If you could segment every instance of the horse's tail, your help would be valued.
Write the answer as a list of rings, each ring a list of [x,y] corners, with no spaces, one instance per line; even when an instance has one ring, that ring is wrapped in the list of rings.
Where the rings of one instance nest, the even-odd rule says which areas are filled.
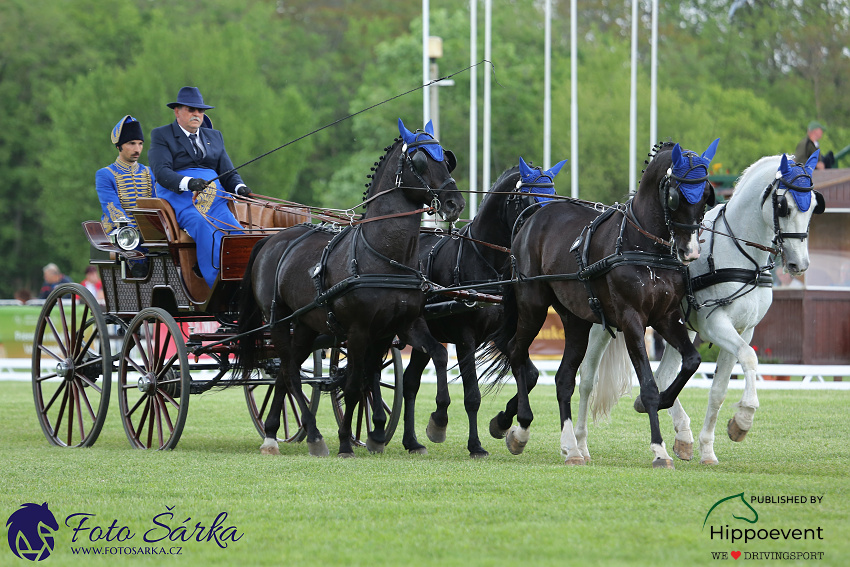
[[[516,333],[518,322],[518,305],[513,285],[506,285],[504,289],[502,300],[503,314],[500,327],[486,339],[484,345],[476,355],[476,366],[487,364],[486,368],[480,373],[479,381],[489,382],[484,393],[489,393],[493,388],[503,383],[511,372],[511,368],[508,350],[509,341],[513,338]]]
[[[252,271],[256,259],[261,249],[270,237],[266,237],[256,243],[253,248],[242,280],[237,295],[238,320],[235,359],[232,364],[231,380],[227,381],[226,386],[244,383],[252,371],[257,368],[258,354],[263,346],[263,332],[250,332],[263,326],[263,317],[262,310],[254,298]]]
[[[610,341],[599,364],[597,372],[597,378],[590,396],[589,403],[594,422],[609,418],[612,410],[620,398],[631,392],[633,370],[622,331],[617,333],[615,338]],[[593,380],[592,375],[585,378]],[[584,380],[585,376],[580,377]]]

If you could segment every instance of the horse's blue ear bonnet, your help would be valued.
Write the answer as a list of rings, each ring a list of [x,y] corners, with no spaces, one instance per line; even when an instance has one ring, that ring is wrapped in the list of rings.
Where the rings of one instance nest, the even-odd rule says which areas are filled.
[[[521,156],[519,159],[519,166],[521,178],[518,188],[520,192],[533,193],[540,193],[553,195],[557,194],[553,186],[549,187],[542,187],[538,184],[553,184],[555,177],[567,161],[566,159],[554,165],[548,170],[527,165]],[[553,200],[552,198],[535,196],[535,200],[544,205]]]
[[[400,117],[398,120],[399,131],[403,141],[408,147],[408,153],[416,149],[421,149],[427,152],[434,160],[439,162],[444,160],[444,152],[442,147],[437,143],[428,143],[418,146],[414,144],[421,141],[425,140],[436,140],[431,120],[426,124],[424,132],[418,129],[415,133],[409,131],[404,125]]]
[[[800,211],[804,212],[808,210],[811,205],[813,183],[811,176],[817,164],[820,150],[816,150],[809,158],[805,165],[794,163],[789,163],[787,156],[783,154],[778,172],[780,187],[784,188],[789,191]]]
[[[708,179],[708,167],[715,154],[719,142],[719,138],[713,142],[701,156],[691,150],[682,150],[678,143],[673,148],[671,173],[673,178],[679,183],[679,188],[689,203],[694,204],[702,199],[705,187],[705,183]]]

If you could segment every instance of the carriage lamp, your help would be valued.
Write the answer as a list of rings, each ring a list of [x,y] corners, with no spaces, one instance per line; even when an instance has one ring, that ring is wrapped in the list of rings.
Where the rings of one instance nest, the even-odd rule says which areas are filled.
[[[119,226],[112,232],[110,236],[114,244],[115,244],[123,250],[133,250],[140,244],[140,236],[139,232],[136,228],[129,226],[130,220],[123,216],[115,222]]]

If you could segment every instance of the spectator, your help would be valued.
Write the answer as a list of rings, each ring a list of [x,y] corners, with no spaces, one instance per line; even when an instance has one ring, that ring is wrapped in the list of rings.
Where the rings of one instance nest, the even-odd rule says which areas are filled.
[[[44,282],[41,287],[39,295],[39,299],[46,299],[56,286],[63,283],[72,283],[71,279],[60,271],[58,267],[55,263],[50,263],[43,267]]]
[[[798,144],[795,153],[796,162],[805,163],[810,156],[820,147],[819,141],[824,134],[825,128],[822,124],[816,121],[813,121],[808,124],[807,134]],[[816,169],[834,168],[835,160],[833,153],[831,151],[826,154],[822,151],[817,164]]]
[[[89,290],[97,301],[102,304],[105,302],[102,284],[97,267],[92,265],[90,265],[86,268],[84,280],[80,283]]]

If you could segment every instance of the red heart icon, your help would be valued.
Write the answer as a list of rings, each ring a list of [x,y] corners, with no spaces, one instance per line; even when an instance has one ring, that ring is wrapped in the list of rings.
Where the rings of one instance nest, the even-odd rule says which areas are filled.
[[[739,551],[733,551],[732,550],[731,555],[736,561],[741,555],[741,552]]]

